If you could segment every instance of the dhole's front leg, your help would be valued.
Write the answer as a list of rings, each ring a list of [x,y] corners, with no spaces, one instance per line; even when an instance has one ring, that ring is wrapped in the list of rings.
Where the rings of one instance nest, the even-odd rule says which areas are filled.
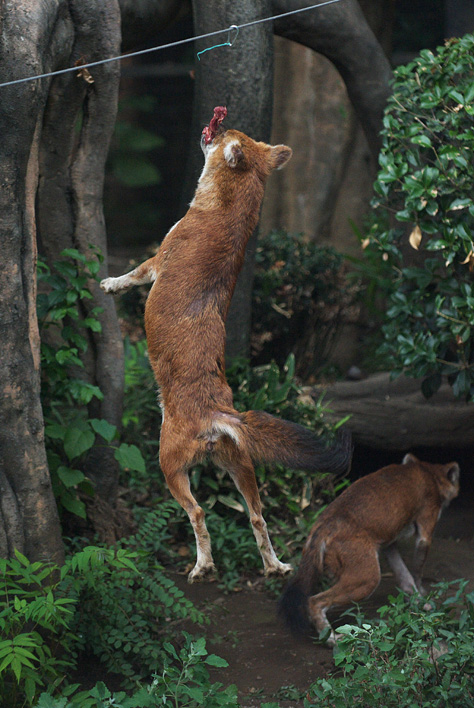
[[[397,585],[405,592],[411,594],[417,589],[417,583],[406,566],[399,552],[396,542],[394,542],[383,549],[384,554],[395,576]]]
[[[157,276],[157,266],[156,255],[143,263],[128,273],[118,277],[110,277],[105,279],[100,282],[100,287],[107,293],[115,293],[123,291],[133,286],[147,284],[154,282]]]

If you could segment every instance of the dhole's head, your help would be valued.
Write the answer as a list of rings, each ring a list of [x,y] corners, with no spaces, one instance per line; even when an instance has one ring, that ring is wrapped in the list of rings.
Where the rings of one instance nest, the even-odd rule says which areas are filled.
[[[216,170],[222,168],[239,173],[253,171],[264,181],[273,169],[280,169],[288,162],[292,155],[292,149],[284,145],[271,146],[265,143],[255,141],[240,131],[230,129],[226,130],[221,130],[210,142],[206,143],[205,136],[201,137],[201,144],[205,157],[205,169],[207,173],[212,173]]]
[[[436,481],[439,493],[443,501],[443,506],[446,506],[452,500],[458,496],[460,487],[460,469],[457,462],[453,462],[446,464],[434,464],[421,461],[409,452],[403,459],[403,464],[409,465],[412,464],[423,468],[432,474]]]

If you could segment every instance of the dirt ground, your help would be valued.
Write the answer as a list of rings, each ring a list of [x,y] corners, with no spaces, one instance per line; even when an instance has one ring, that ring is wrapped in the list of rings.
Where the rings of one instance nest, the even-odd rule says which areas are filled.
[[[173,574],[173,579],[195,604],[206,611],[211,620],[207,633],[209,651],[227,659],[229,668],[213,670],[212,679],[226,684],[235,683],[238,688],[241,705],[245,708],[259,707],[266,701],[278,701],[281,706],[302,706],[302,700],[297,697],[316,679],[327,674],[333,667],[332,650],[308,640],[297,640],[290,636],[276,616],[276,600],[265,589],[265,581],[259,578],[249,581],[249,586],[238,592],[224,594],[216,581],[188,585],[184,575]],[[469,579],[474,588],[474,506],[471,499],[462,498],[454,501],[441,517],[424,572],[425,585],[443,580],[452,580],[463,577]],[[379,588],[362,606],[365,613],[374,616],[378,607],[385,603],[388,595],[395,590],[393,578],[387,568],[382,565],[383,575]],[[400,549],[409,566],[413,541],[407,541]]]

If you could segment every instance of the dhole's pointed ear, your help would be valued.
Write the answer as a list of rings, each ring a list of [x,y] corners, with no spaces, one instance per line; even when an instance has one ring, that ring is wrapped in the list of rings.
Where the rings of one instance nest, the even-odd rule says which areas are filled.
[[[458,462],[452,462],[445,466],[447,479],[454,485],[458,484],[460,475],[460,470]]]
[[[271,146],[270,157],[270,164],[272,169],[280,169],[288,162],[292,155],[292,150],[290,147],[283,145],[277,145],[275,146]]]
[[[233,141],[224,147],[224,157],[226,161],[231,168],[235,168],[236,166],[244,160],[244,154],[241,147],[240,143],[237,141]]]
[[[414,457],[416,456],[411,453],[407,453],[403,459],[402,464],[417,463],[419,462],[418,458]]]

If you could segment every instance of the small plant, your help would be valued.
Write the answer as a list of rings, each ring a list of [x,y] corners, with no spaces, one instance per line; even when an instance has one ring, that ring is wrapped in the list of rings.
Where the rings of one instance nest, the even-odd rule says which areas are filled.
[[[379,350],[395,376],[402,373],[421,379],[423,393],[428,397],[437,391],[444,377],[449,381],[455,395],[470,401],[474,400],[474,293],[471,274],[474,267],[474,164],[472,158],[474,139],[472,124],[474,112],[474,34],[449,40],[435,52],[424,49],[412,63],[397,68],[383,123],[383,144],[379,159],[380,169],[375,185],[374,214],[369,236],[364,242],[372,264],[376,255],[381,263],[383,282],[387,284],[387,267],[391,270],[392,282],[386,291],[388,302],[383,328],[384,342]]]
[[[199,708],[203,705],[207,708],[227,708],[238,706],[236,686],[232,685],[224,688],[222,683],[211,683],[208,667],[227,667],[227,661],[213,654],[208,654],[204,638],[194,638],[184,632],[184,646],[180,649],[169,643],[164,644],[164,659],[163,668],[155,673],[150,684],[134,690],[132,696],[122,692],[112,693],[103,682],[99,682],[92,690],[77,693],[68,699],[64,695],[55,699],[48,693],[42,693],[35,708]]]
[[[13,559],[0,559],[0,692],[2,704],[11,708],[32,704],[39,691],[56,682],[74,663],[70,652],[75,639],[70,629],[70,625],[74,610],[74,599],[63,597],[58,592],[58,570],[56,566],[30,562],[20,552],[16,551]]]
[[[330,247],[320,247],[306,240],[303,234],[290,234],[284,231],[272,231],[268,235],[260,237],[256,255],[256,264],[252,311],[253,315],[252,336],[253,353],[258,363],[274,359],[281,367],[291,352],[295,353],[298,375],[305,380],[317,374],[324,367],[333,348],[342,323],[350,316],[354,301],[355,286],[348,284],[343,275],[343,256]]]
[[[120,674],[129,687],[139,678],[149,678],[163,663],[166,652],[162,646],[173,621],[185,619],[202,625],[207,620],[165,574],[162,567],[153,559],[167,533],[167,520],[174,512],[174,503],[170,503],[143,521],[138,535],[113,548],[89,546],[68,557],[63,567],[38,562],[32,563],[17,550],[13,559],[0,559],[0,632],[0,695],[8,708],[32,706],[40,691],[48,688],[51,697],[61,688],[64,703],[79,687],[69,684],[67,679],[83,651],[92,652],[103,661],[105,667]]]
[[[53,692],[64,680],[67,675],[76,664],[78,639],[72,628],[75,623],[77,603],[81,585],[90,583],[100,575],[115,573],[119,575],[125,569],[138,573],[133,561],[137,554],[126,551],[89,547],[69,558],[61,569],[54,565],[40,562],[32,563],[17,550],[13,559],[0,559],[1,582],[0,587],[0,626],[2,637],[0,644],[0,690],[2,698],[10,708],[32,704],[39,691],[48,686]]]
[[[59,507],[84,518],[86,514],[85,505],[77,492],[92,496],[92,487],[80,468],[87,452],[96,444],[114,446],[114,455],[120,467],[145,472],[144,460],[137,446],[125,443],[117,444],[118,432],[116,427],[101,419],[89,419],[86,405],[94,398],[101,400],[103,396],[99,388],[80,377],[83,364],[81,357],[88,349],[87,332],[100,332],[101,326],[97,316],[100,308],[93,308],[84,319],[80,315],[81,301],[93,298],[87,283],[90,278],[96,279],[102,257],[98,252],[92,250],[90,259],[75,249],[66,249],[61,253],[62,259],[54,264],[53,272],[42,262],[38,262],[38,279],[41,289],[37,299],[37,310],[41,336],[42,402],[45,420],[45,441],[53,489]]]
[[[467,581],[462,580],[437,585],[427,597],[413,596],[409,598],[403,593],[389,598],[390,604],[379,609],[380,621],[368,621],[360,615],[356,615],[356,622],[339,627],[337,631],[343,635],[334,651],[335,664],[343,675],[320,680],[309,689],[304,708],[344,708],[348,705],[354,706],[394,708],[402,706],[469,708],[474,707],[474,593],[466,593]],[[422,608],[427,601],[433,606],[429,611]]]
[[[104,554],[116,552],[117,558],[134,557],[133,566],[129,564],[118,572],[107,572],[103,566],[93,567],[75,587],[80,599],[80,612],[75,615],[74,630],[80,640],[80,649],[96,655],[108,670],[120,674],[129,686],[133,681],[150,676],[163,659],[162,643],[167,633],[167,623],[179,619],[189,619],[194,623],[203,624],[207,620],[166,575],[162,566],[154,559],[168,535],[168,521],[175,513],[176,502],[161,503],[159,510],[142,514],[138,534],[118,543],[115,549],[104,549]]]

